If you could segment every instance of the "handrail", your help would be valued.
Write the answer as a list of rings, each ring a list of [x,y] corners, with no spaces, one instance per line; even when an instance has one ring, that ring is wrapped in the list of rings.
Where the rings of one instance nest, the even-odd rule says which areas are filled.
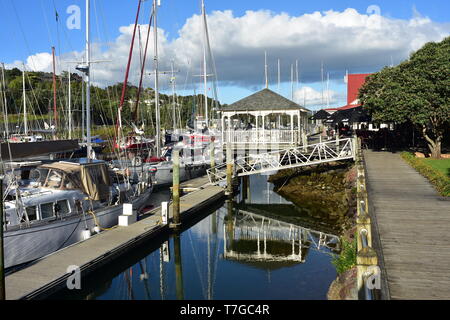
[[[372,241],[371,220],[368,208],[368,200],[366,182],[364,168],[364,160],[360,145],[360,139],[358,139],[358,143],[356,145],[356,158],[358,175],[357,180],[357,233],[358,237],[357,242],[357,286],[359,299],[374,300],[375,296],[373,290],[373,285],[367,285],[376,277],[380,277],[377,254],[372,247]]]

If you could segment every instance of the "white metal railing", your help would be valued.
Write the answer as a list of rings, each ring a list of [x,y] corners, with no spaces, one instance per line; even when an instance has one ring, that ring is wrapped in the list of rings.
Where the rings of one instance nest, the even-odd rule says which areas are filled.
[[[349,159],[353,159],[355,155],[354,144],[353,138],[339,140],[339,145],[334,141],[330,141],[309,145],[292,148],[242,157],[234,161],[234,169],[238,176],[244,176],[285,169],[312,165],[329,162]],[[226,179],[226,164],[222,164],[213,168],[206,170],[211,183],[218,183]]]
[[[298,129],[292,130],[282,130],[278,129],[274,130],[259,130],[254,129],[250,130],[225,130],[223,134],[225,142],[230,142],[233,144],[276,144],[274,143],[283,144],[298,144],[301,140],[301,135]]]

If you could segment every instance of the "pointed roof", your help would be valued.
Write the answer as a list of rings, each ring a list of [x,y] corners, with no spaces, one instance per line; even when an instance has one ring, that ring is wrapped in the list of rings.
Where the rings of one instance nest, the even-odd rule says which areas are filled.
[[[297,110],[299,109],[305,112],[309,112],[309,110],[286,98],[266,88],[258,92],[236,102],[228,106],[222,107],[220,111],[249,111],[278,110]]]

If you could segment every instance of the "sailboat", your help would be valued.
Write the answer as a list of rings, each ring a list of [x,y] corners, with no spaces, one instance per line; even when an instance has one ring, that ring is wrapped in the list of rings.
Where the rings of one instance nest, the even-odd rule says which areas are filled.
[[[197,117],[193,122],[193,127],[188,130],[176,129],[175,113],[175,102],[174,100],[173,111],[174,122],[173,133],[168,135],[171,139],[166,138],[166,146],[161,150],[159,133],[160,128],[159,124],[158,87],[158,73],[157,29],[156,20],[154,25],[155,39],[155,84],[157,119],[157,131],[158,133],[156,137],[157,151],[156,157],[166,160],[151,166],[151,170],[155,171],[155,178],[157,185],[168,185],[172,183],[172,178],[173,166],[171,159],[174,148],[180,149],[180,181],[184,181],[190,179],[206,174],[206,170],[210,164],[210,144],[213,143],[218,154],[221,150],[220,135],[209,129],[209,125],[212,121],[209,120],[208,102],[207,73],[207,51],[209,43],[206,20],[206,12],[204,2],[202,0],[202,15],[204,23],[204,42],[203,66],[205,113],[205,117]],[[157,10],[156,1],[154,1],[154,13],[156,17]],[[174,72],[172,65],[172,77]]]
[[[107,162],[93,159],[90,124],[90,42],[89,38],[90,0],[86,0],[87,16],[86,21],[86,63],[78,68],[85,73],[87,86],[86,97],[87,159],[46,163],[36,162],[27,167],[18,167],[19,178],[14,168],[7,171],[7,186],[3,203],[5,216],[4,233],[5,267],[9,268],[38,259],[77,242],[88,238],[93,234],[117,225],[119,215],[123,214],[123,203],[132,204],[134,210],[140,210],[145,206],[153,190],[152,176],[151,172],[134,172],[121,168],[111,168]]]

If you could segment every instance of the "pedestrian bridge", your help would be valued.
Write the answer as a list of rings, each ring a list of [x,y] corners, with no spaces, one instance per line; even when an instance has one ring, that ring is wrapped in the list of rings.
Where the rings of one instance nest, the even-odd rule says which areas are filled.
[[[246,176],[255,174],[270,173],[280,170],[295,168],[351,159],[355,160],[356,138],[346,138],[348,139],[335,140],[280,150],[254,154],[244,157],[239,157],[234,160],[233,165],[235,176]],[[227,164],[225,163],[206,170],[211,184],[219,184],[226,180],[226,172]]]

